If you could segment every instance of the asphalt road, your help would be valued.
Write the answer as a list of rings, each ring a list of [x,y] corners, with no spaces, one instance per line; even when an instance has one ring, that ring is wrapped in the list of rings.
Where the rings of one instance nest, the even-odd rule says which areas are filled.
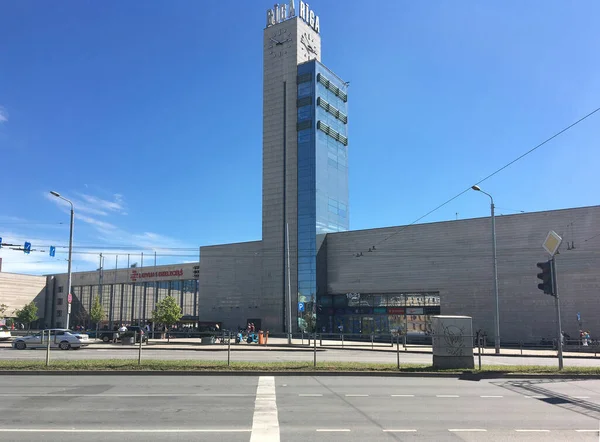
[[[0,440],[23,441],[101,441],[109,439],[123,441],[242,441],[246,442],[373,441],[433,440],[440,441],[558,441],[597,441],[600,412],[600,381],[506,380],[471,381],[439,378],[342,377],[164,376],[25,376],[0,377]]]
[[[232,346],[231,361],[261,362],[268,361],[298,361],[313,362],[313,351],[306,349],[281,349],[265,350],[238,348]],[[353,350],[319,349],[317,353],[317,361],[342,361],[353,362],[396,363],[396,352]],[[64,351],[51,349],[51,359],[63,360],[74,359],[138,359],[138,347],[116,348],[97,348]],[[208,350],[204,347],[196,350],[178,350],[156,349],[144,346],[142,352],[142,359],[199,360],[227,360],[227,351],[222,349]],[[557,366],[557,359],[544,357],[488,356],[482,356],[482,365],[532,365]],[[16,350],[6,347],[0,349],[0,360],[14,359],[27,360],[45,360],[45,350],[41,349],[33,350]],[[432,364],[432,355],[427,353],[407,353],[400,351],[400,357],[401,363],[410,364]],[[588,358],[584,359],[572,358],[564,358],[564,366],[588,366],[595,367],[600,366],[600,359]]]

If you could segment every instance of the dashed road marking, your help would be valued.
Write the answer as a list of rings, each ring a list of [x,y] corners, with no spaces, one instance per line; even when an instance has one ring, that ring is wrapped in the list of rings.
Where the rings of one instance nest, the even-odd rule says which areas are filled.
[[[501,395],[482,395],[479,397],[484,398],[503,398],[503,396]]]
[[[304,394],[299,394],[300,397],[319,397],[323,396],[323,394],[313,393],[306,393]]]
[[[457,395],[436,395],[436,397],[441,398],[457,398],[461,396]]]
[[[544,429],[515,429],[516,432],[550,432],[550,430]]]
[[[352,430],[348,429],[335,429],[331,428],[329,429],[316,429],[316,432],[349,432]]]
[[[584,433],[590,432],[591,433],[600,433],[600,430],[594,429],[595,430],[589,429],[579,429],[574,431]]]
[[[415,429],[384,429],[381,431],[386,432],[417,432],[417,430]]]
[[[391,397],[415,397],[415,395],[411,394],[392,394]]]
[[[447,431],[454,432],[484,432],[488,431],[486,429],[472,428],[470,429],[450,429]]]
[[[573,396],[574,398],[579,399],[588,399],[591,397],[587,396]],[[595,429],[594,431],[596,431]]]

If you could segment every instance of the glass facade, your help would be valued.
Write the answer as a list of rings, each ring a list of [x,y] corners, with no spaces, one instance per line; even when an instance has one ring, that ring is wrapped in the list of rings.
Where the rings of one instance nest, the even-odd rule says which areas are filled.
[[[347,85],[319,62],[315,60],[298,65],[297,137],[298,147],[298,275],[298,327],[302,330],[312,331],[316,325],[317,303],[317,235],[333,232],[345,231],[349,230],[347,147],[348,149],[347,126]]]
[[[197,320],[198,314],[198,280],[176,280],[172,281],[124,283],[81,286],[73,286],[73,314],[70,326],[81,325],[85,327],[91,326],[89,315],[94,298],[99,295],[105,314],[103,325],[113,326],[121,323],[134,324],[140,322],[145,323],[151,321],[153,310],[157,302],[170,295],[174,297],[182,309],[182,321],[193,322]]]
[[[439,292],[421,292],[419,293],[403,293],[381,294],[352,293],[337,295],[325,295],[319,297],[319,325],[322,331],[329,333],[341,332],[359,334],[387,334],[396,332],[412,334],[428,335],[431,330],[431,316],[441,314]]]

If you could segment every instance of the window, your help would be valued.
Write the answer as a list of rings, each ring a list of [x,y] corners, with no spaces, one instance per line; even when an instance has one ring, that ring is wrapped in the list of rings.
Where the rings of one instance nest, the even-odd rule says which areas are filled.
[[[56,312],[56,316],[59,317],[63,316],[62,315],[62,310],[57,310]]]
[[[310,82],[312,79],[312,73],[309,72],[309,73],[302,74],[297,76],[297,83],[299,84],[307,82]]]
[[[297,100],[297,106],[298,108],[312,104],[312,98],[311,96],[307,96]]]
[[[63,303],[63,298],[57,298],[57,305],[62,305]]]
[[[58,289],[58,293],[63,293],[63,286],[59,286]]]
[[[300,98],[305,97],[310,95],[312,91],[312,84],[310,83],[303,83],[298,86],[298,98]]]
[[[308,119],[297,124],[297,130],[299,131],[303,130],[308,129],[312,126],[312,120]]]

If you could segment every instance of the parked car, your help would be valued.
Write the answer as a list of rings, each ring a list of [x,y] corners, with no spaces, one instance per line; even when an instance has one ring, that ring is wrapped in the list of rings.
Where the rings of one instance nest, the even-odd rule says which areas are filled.
[[[148,341],[148,334],[144,328],[139,326],[127,326],[128,331],[131,332],[135,333],[136,338],[136,342],[140,343],[140,333],[141,331],[142,343],[147,343]]]
[[[27,348],[45,348],[48,344],[48,335],[50,335],[50,348],[59,348],[63,350],[74,349],[78,349],[89,344],[89,338],[87,334],[77,333],[67,329],[49,329],[32,335],[21,337],[16,337],[11,346],[16,349],[23,350]]]
[[[0,341],[2,341],[9,340],[11,337],[11,333],[8,327],[4,325],[3,325],[1,326],[0,327]]]

